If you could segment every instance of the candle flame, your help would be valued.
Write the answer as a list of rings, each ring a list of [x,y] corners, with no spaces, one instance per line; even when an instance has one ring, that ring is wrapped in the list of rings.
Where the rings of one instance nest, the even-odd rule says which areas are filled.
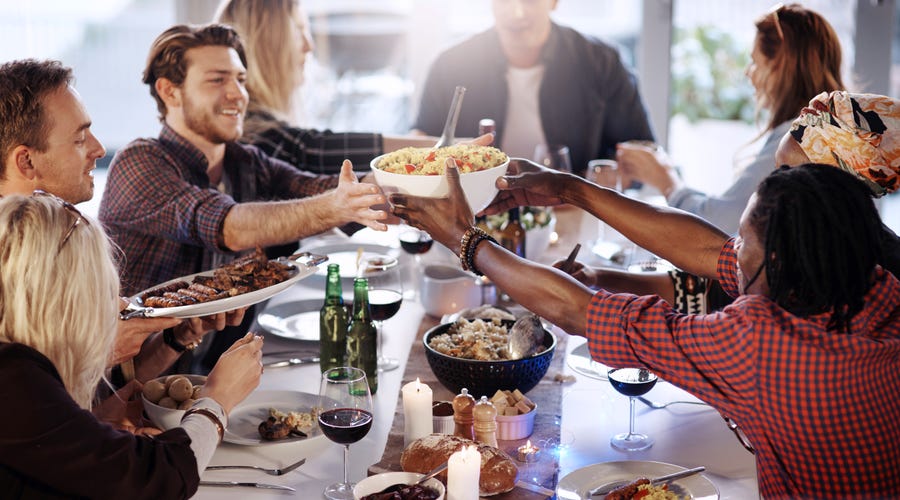
[[[415,388],[417,392],[419,392],[421,388],[421,385],[419,377],[417,377],[415,381]]]

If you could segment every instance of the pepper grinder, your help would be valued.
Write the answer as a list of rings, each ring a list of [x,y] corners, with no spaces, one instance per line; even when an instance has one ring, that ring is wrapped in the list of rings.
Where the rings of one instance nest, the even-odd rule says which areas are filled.
[[[452,403],[454,414],[454,418],[455,426],[454,435],[473,440],[475,439],[474,430],[474,422],[473,411],[476,404],[474,397],[469,394],[467,389],[463,388],[460,393],[454,399]]]
[[[474,428],[475,440],[489,446],[498,447],[497,439],[496,435],[497,425],[496,419],[497,411],[492,402],[486,396],[482,396],[475,406],[473,411],[474,419]]]

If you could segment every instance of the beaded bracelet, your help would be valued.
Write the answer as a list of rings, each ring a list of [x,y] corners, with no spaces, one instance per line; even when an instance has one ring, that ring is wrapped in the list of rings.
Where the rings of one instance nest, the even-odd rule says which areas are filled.
[[[187,410],[182,418],[182,421],[189,416],[195,414],[204,416],[213,422],[217,430],[219,438],[219,443],[221,443],[224,437],[224,426],[221,420],[214,412],[207,408],[191,408]]]
[[[462,237],[460,245],[460,252],[459,256],[463,270],[470,271],[479,276],[484,274],[477,269],[474,262],[475,252],[478,245],[482,242],[486,240],[496,243],[495,239],[487,233],[481,229],[476,227],[470,227]]]

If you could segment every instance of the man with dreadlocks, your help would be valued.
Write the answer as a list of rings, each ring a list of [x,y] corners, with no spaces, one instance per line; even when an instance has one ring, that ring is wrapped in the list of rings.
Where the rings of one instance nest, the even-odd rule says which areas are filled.
[[[642,365],[707,402],[742,428],[756,452],[760,496],[767,498],[900,498],[900,406],[890,388],[900,384],[900,281],[882,268],[881,222],[867,187],[851,174],[829,166],[813,164],[779,169],[763,180],[742,214],[738,236],[731,238],[703,220],[679,210],[647,205],[575,177],[519,160],[515,166],[520,175],[503,177],[497,183],[503,190],[492,211],[515,205],[574,204],[594,214],[635,242],[690,273],[717,278],[735,301],[720,312],[706,315],[681,314],[659,297],[591,290],[561,271],[516,257],[473,226],[473,218],[460,187],[457,170],[448,164],[449,198],[428,199],[398,194],[390,195],[394,213],[459,254],[463,267],[487,276],[519,303],[573,334],[587,337],[593,359],[613,367]]]

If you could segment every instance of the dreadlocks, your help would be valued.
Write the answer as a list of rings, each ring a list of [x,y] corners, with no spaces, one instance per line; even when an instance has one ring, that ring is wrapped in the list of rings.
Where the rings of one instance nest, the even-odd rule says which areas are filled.
[[[871,286],[875,266],[882,261],[881,222],[867,187],[851,174],[827,165],[808,164],[797,168],[782,167],[763,180],[757,190],[757,204],[750,216],[750,223],[764,238],[767,277],[772,300],[791,313],[803,317],[832,311],[828,329],[848,331],[851,318],[863,308],[864,298]]]

